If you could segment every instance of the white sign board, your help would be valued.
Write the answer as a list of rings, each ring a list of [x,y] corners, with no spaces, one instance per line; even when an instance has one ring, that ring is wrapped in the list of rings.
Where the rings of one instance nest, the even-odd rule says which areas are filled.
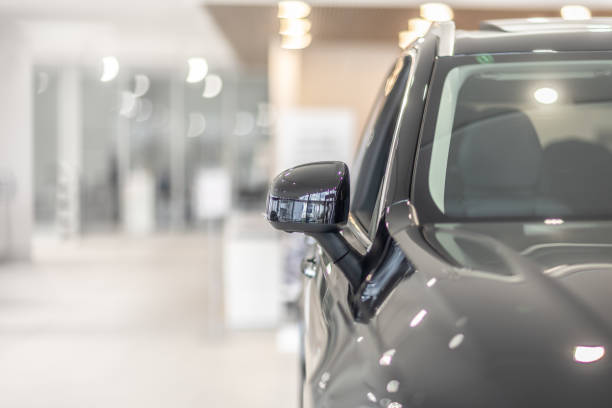
[[[198,220],[217,219],[224,217],[229,211],[231,207],[231,178],[228,172],[222,168],[212,168],[208,169],[201,169],[196,176],[193,190],[195,206],[195,215]]]
[[[276,131],[276,163],[275,174],[285,169],[301,164],[317,161],[343,161],[350,164],[354,151],[355,141],[355,116],[352,111],[345,109],[321,108],[296,108],[279,112]]]

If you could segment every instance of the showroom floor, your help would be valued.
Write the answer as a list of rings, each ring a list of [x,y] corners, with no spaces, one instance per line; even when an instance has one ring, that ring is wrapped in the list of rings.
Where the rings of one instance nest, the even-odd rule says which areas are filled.
[[[297,383],[297,363],[295,354],[278,352],[278,334],[273,331],[251,331],[225,332],[220,329],[219,307],[211,302],[206,290],[211,276],[204,271],[220,271],[217,262],[206,255],[218,252],[218,240],[207,241],[200,236],[190,235],[141,239],[112,237],[90,238],[77,244],[62,244],[43,241],[37,245],[34,265],[0,266],[0,406],[13,408],[26,407],[66,408],[99,407],[250,407],[296,407]]]

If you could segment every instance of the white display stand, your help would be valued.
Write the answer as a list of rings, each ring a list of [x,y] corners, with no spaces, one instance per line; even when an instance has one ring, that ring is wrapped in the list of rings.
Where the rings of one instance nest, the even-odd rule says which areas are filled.
[[[194,214],[197,220],[210,220],[219,219],[225,217],[231,208],[231,178],[229,173],[226,169],[220,168],[210,168],[206,169],[200,169],[195,177],[193,190]]]
[[[130,173],[126,181],[123,197],[123,222],[124,228],[127,233],[140,235],[152,233],[155,228],[155,187],[154,180],[150,172],[144,169],[137,169]]]
[[[276,328],[282,317],[281,281],[282,277],[282,257],[277,233],[270,227],[264,217],[259,214],[247,213],[235,213],[230,215],[225,225],[223,258],[225,315],[226,327],[233,329]]]

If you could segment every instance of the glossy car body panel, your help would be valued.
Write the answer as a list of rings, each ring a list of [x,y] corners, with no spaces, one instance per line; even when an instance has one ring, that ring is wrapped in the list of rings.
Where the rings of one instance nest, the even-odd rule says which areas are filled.
[[[489,238],[488,232],[501,226],[489,225],[477,233],[464,226],[433,226],[424,234],[415,226],[397,231],[393,239],[413,263],[406,266],[385,302],[366,324],[355,324],[343,303],[339,302],[347,293],[333,293],[326,286],[323,297],[311,300],[322,305],[321,320],[315,324],[311,321],[308,330],[318,340],[310,347],[317,350],[318,371],[310,373],[311,406],[323,407],[352,406],[372,407],[397,402],[403,406],[446,407],[586,406],[593,407],[609,406],[612,394],[607,384],[612,373],[612,364],[605,358],[590,365],[574,361],[575,348],[581,346],[602,346],[608,349],[612,335],[612,322],[607,312],[612,306],[608,288],[612,282],[612,259],[609,245],[585,242],[582,250],[591,252],[601,248],[597,265],[575,264],[568,274],[542,273],[541,266],[533,258],[539,250],[555,248],[560,262],[575,258],[572,250],[568,253],[553,244],[543,247],[538,242],[550,242],[562,232],[544,228],[535,244],[521,246],[519,235],[512,235],[508,243]],[[452,231],[475,240],[501,256],[517,275],[503,275],[495,271],[475,270],[443,258],[429,244],[425,237],[440,232]],[[337,287],[338,273],[333,267],[318,278],[317,285]],[[498,230],[498,237],[508,237],[508,230],[517,229],[517,225],[506,225]],[[568,225],[568,229],[586,232],[591,227]],[[528,253],[524,256],[508,245],[510,241]],[[602,238],[611,229],[609,225],[600,230]],[[528,231],[538,225],[526,225]]]

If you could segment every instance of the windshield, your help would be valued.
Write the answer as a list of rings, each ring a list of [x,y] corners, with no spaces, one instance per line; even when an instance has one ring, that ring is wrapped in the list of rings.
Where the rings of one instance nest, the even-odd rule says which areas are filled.
[[[421,144],[424,165],[418,171],[416,198],[419,213],[438,220],[461,219],[540,218],[550,219],[608,217],[612,214],[612,60],[603,59],[557,60],[534,61],[524,57],[522,61],[512,61],[512,57],[498,58],[489,55],[468,58],[469,63],[443,69],[444,78],[440,89],[431,92],[437,104],[437,114]]]

